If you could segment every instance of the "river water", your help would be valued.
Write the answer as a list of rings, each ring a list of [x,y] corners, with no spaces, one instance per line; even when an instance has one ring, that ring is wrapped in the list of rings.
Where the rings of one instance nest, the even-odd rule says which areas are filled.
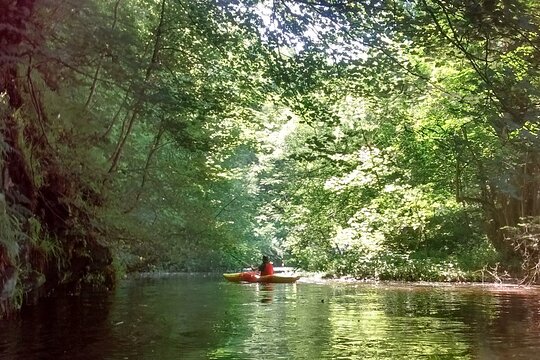
[[[216,276],[175,275],[171,276],[123,280],[113,294],[87,292],[81,295],[50,298],[24,312],[18,319],[0,322],[0,359],[120,359],[380,359],[540,359],[540,289],[519,287],[381,284],[325,283],[301,281],[296,284],[243,284],[229,283]]]

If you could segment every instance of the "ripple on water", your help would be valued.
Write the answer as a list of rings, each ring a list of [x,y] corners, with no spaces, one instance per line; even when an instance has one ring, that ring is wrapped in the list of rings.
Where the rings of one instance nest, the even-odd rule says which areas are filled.
[[[535,359],[540,353],[540,296],[537,288],[511,288],[471,286],[410,286],[402,284],[313,284],[309,283],[264,285],[227,283],[216,277],[171,276],[164,278],[132,279],[123,283],[114,294],[88,293],[78,297],[58,297],[50,299],[26,312],[20,319],[0,322],[0,360],[51,359],[258,359],[262,358],[285,359]]]

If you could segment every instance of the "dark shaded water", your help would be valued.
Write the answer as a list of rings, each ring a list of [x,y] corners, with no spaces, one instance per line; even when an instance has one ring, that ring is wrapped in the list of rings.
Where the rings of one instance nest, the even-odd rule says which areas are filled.
[[[421,286],[346,284],[319,284],[309,283],[265,285],[228,283],[217,277],[179,275],[163,278],[136,279],[124,281],[114,294],[87,293],[78,297],[61,297],[48,300],[24,313],[20,319],[0,322],[0,360],[28,359],[340,359],[540,359],[540,288],[506,288],[471,286]]]

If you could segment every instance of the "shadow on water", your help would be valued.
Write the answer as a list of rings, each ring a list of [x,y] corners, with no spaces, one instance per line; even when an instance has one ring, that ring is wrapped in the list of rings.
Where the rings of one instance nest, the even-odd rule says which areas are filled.
[[[113,300],[109,293],[86,292],[79,296],[58,296],[45,299],[37,306],[26,308],[19,318],[6,322],[0,322],[0,358],[4,360],[51,359],[98,359],[104,357],[109,346],[102,346],[103,342],[111,336],[111,325],[109,321],[109,314]]]
[[[536,288],[502,288],[392,285],[384,284],[232,284],[215,277],[186,276],[126,280],[113,294],[85,293],[78,297],[58,297],[49,299],[37,306],[29,309],[17,320],[0,322],[0,360],[55,359],[258,359],[262,358],[283,359],[540,359],[540,291]]]

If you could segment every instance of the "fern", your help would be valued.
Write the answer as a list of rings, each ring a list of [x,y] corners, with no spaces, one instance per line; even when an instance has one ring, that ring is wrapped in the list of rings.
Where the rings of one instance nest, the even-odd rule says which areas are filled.
[[[19,253],[19,241],[23,235],[20,228],[20,225],[17,219],[8,212],[4,194],[0,192],[0,244],[5,250],[7,254],[8,259],[14,261],[17,257]]]

